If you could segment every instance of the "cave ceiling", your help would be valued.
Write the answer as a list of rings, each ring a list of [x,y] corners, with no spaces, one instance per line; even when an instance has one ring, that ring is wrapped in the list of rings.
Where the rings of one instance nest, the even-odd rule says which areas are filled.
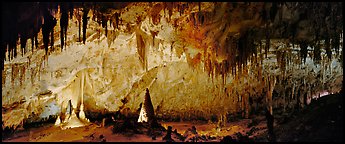
[[[199,52],[194,59],[189,59],[190,63],[196,63],[203,61],[206,63],[216,63],[222,67],[223,71],[218,73],[228,73],[229,69],[237,65],[246,64],[250,57],[258,51],[258,45],[261,40],[270,41],[270,39],[283,39],[287,43],[299,45],[304,49],[308,46],[318,45],[320,41],[329,41],[325,47],[328,52],[331,47],[337,50],[339,49],[339,37],[343,30],[342,3],[314,2],[279,2],[275,3],[265,2],[214,2],[210,3],[206,2],[172,2],[158,3],[154,2],[142,3],[120,2],[91,2],[55,3],[34,2],[30,3],[3,3],[3,21],[7,22],[2,24],[3,38],[3,45],[13,47],[13,41],[23,37],[27,39],[32,37],[37,33],[44,22],[43,14],[45,10],[53,11],[57,11],[59,7],[66,7],[62,10],[72,13],[73,8],[83,8],[95,10],[96,21],[101,23],[108,20],[112,23],[131,27],[120,30],[125,32],[130,33],[143,21],[146,16],[151,17],[153,26],[159,24],[162,16],[166,17],[168,22],[174,24],[174,36],[171,40],[172,43],[182,43],[184,53],[189,49],[194,49]],[[122,15],[128,10],[128,5],[136,5],[141,6],[145,9],[143,13],[138,13],[137,15],[126,17]],[[158,31],[150,31],[150,35],[154,38],[158,35]],[[183,16],[176,18],[172,18],[173,13],[178,12]],[[2,47],[2,53],[4,54],[6,50]],[[165,14],[159,15],[162,9]],[[269,45],[264,48],[269,50]],[[300,53],[305,53],[302,49]]]

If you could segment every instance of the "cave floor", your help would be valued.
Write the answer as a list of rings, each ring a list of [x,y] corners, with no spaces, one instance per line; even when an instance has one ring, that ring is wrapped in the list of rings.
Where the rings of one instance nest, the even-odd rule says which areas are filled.
[[[302,110],[298,112],[293,112],[289,114],[278,114],[280,113],[275,114],[274,129],[276,136],[276,141],[318,141],[339,142],[343,141],[343,94],[334,94],[332,95],[323,97],[318,100],[313,102]],[[156,135],[154,138],[147,133],[147,129],[140,129],[141,133],[113,133],[112,128],[113,130],[114,125],[107,125],[103,127],[95,123],[82,127],[63,130],[51,123],[38,127],[34,127],[17,131],[7,138],[3,138],[3,142],[46,142],[50,141],[61,142],[99,142],[103,141],[110,142],[129,142],[133,141],[138,142],[164,142],[163,138],[166,134],[166,131],[159,131],[160,134]],[[181,122],[168,122],[158,121],[166,130],[168,126],[172,126],[172,131],[176,130],[178,134],[183,135],[194,125],[198,134],[196,135],[186,135],[184,140],[179,139],[177,134],[173,132],[171,137],[175,142],[186,141],[193,141],[192,137],[199,137],[198,142],[212,141],[221,142],[225,136],[230,136],[234,139],[241,141],[238,136],[238,132],[248,138],[245,140],[256,141],[268,141],[267,136],[266,120],[264,116],[252,116],[252,119],[240,119],[228,123],[221,128],[217,128],[217,123],[207,122],[189,122],[185,121]]]
[[[160,136],[159,134],[155,139],[145,133],[141,134],[129,133],[117,133],[113,134],[112,130],[113,126],[112,125],[103,127],[94,123],[87,126],[68,129],[62,130],[58,127],[54,126],[54,124],[48,124],[44,126],[35,128],[29,128],[29,129],[16,132],[11,136],[3,140],[5,142],[47,142],[51,141],[60,142],[100,142],[105,139],[105,141],[110,142],[129,142],[133,141],[138,142],[164,142],[163,138],[166,134],[166,131],[162,131]],[[178,133],[182,135],[189,129],[195,126],[197,131],[199,135],[203,135],[207,137],[213,137],[206,140],[201,139],[198,141],[218,141],[222,140],[224,136],[233,135],[237,132],[241,132],[243,135],[250,130],[247,126],[251,121],[251,119],[243,119],[238,121],[227,124],[220,129],[216,129],[216,123],[198,122],[159,122],[166,130],[168,126],[172,126],[172,130],[176,129]],[[266,131],[266,127],[264,117],[261,117],[262,121],[254,127],[261,129],[254,134],[249,137],[252,137],[255,135],[262,134]],[[181,141],[176,135],[172,134],[172,139],[177,142]]]

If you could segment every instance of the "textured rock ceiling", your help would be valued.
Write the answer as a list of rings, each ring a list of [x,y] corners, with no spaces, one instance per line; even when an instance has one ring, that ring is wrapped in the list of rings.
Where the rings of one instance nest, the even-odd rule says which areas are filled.
[[[157,117],[179,117],[189,119],[234,114],[238,112],[247,117],[253,107],[264,107],[267,102],[275,108],[292,108],[306,104],[314,96],[326,92],[338,92],[341,88],[343,78],[342,71],[343,64],[342,45],[343,22],[342,11],[342,3],[265,3],[261,2],[253,3],[197,2],[172,2],[162,3],[2,3],[2,58],[5,58],[2,73],[2,109],[3,127],[20,125],[24,122],[40,121],[50,115],[55,116],[65,109],[70,98],[75,109],[79,107],[83,94],[86,113],[86,117],[92,117],[91,112],[105,111],[137,114],[137,110],[143,99],[145,88],[149,88]],[[36,39],[37,46],[29,44]],[[55,26],[53,17],[57,20]],[[81,84],[84,78],[85,83]]]

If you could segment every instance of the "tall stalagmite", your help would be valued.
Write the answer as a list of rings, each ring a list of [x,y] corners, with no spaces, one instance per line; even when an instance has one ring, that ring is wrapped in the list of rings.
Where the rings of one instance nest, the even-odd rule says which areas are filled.
[[[152,123],[150,122],[155,121],[154,109],[151,101],[150,94],[148,88],[146,88],[146,91],[144,101],[142,105],[142,108],[141,108],[139,117],[138,122],[147,122]]]

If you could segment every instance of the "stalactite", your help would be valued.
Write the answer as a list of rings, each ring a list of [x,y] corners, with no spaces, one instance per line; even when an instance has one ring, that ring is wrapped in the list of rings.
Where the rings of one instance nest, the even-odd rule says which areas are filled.
[[[208,74],[211,78],[212,74],[212,70],[213,70],[211,62],[208,58],[207,61],[207,66]]]
[[[222,66],[221,69],[222,70],[221,73],[223,82],[223,86],[227,85],[226,84],[226,80],[228,71],[228,61],[227,60],[223,60],[221,66]]]
[[[181,17],[183,13],[183,11],[184,5],[180,6],[182,5],[178,5],[178,10],[180,14]]]
[[[332,39],[332,48],[334,48],[337,55],[339,53],[339,49],[340,41],[339,34],[336,33],[336,35],[335,33]]]
[[[69,16],[72,21],[73,15],[74,7],[73,3],[69,3],[69,10],[70,16]]]
[[[39,82],[41,80],[41,76],[40,72],[41,74],[41,70],[43,63],[44,59],[39,62],[39,67],[38,65],[37,70],[36,77],[37,75]]]
[[[118,29],[119,21],[120,13],[117,13],[116,11],[115,15],[115,19],[116,25],[115,24],[116,28],[117,29]]]
[[[285,66],[286,62],[285,59],[286,55],[285,52],[277,52],[277,59],[280,69],[281,67],[281,70],[282,74],[285,70]]]
[[[56,24],[56,19],[50,14],[48,10],[45,10],[44,13],[44,24],[42,26],[42,31],[43,39],[46,55],[48,54],[49,37],[49,35],[52,31],[54,28]],[[50,43],[53,44],[53,42]]]
[[[236,63],[233,67],[234,71],[233,69],[234,73],[233,76],[234,74],[236,79],[237,72],[237,68]]]
[[[105,36],[107,37],[108,30],[107,21],[104,23],[106,23],[105,26]]]
[[[37,50],[38,46],[38,37],[37,39],[38,35],[37,32],[34,37],[35,43],[35,47]],[[33,53],[33,49],[32,47],[32,51]]]
[[[4,70],[2,70],[2,86],[5,86],[6,82],[7,71],[4,67]]]
[[[160,16],[159,12],[163,9],[163,6],[160,4],[155,4],[152,8],[150,14],[151,15],[153,24],[156,25],[160,22]]]
[[[269,31],[267,27],[268,27],[266,23],[266,39],[265,52],[265,58],[267,58],[267,54],[270,48],[270,40]]]
[[[322,85],[326,84],[325,83],[325,79],[326,65],[326,61],[324,61],[323,60],[321,69],[322,73]]]
[[[77,11],[76,16],[78,22],[78,26],[79,30],[78,28],[79,40],[77,41],[81,42],[81,17],[79,8],[75,11]]]
[[[325,40],[325,45],[326,53],[329,59],[331,59],[332,58],[332,54],[330,46],[330,40],[331,39],[327,38]]]
[[[168,9],[169,19],[169,23],[171,21],[171,17],[173,14],[174,3],[172,1],[171,4],[168,4]]]
[[[261,55],[262,51],[262,40],[259,40],[259,52]]]
[[[47,27],[46,24],[44,24],[42,29],[43,37],[43,41],[45,49],[46,55],[48,54],[48,49],[49,35],[48,28],[45,27]]]
[[[342,52],[340,57],[341,65],[342,69],[344,67],[343,58],[343,53],[345,52]]]
[[[194,25],[194,28],[197,27],[197,21],[196,17],[197,17],[196,13],[192,13],[192,21]]]
[[[14,70],[15,72],[14,64],[11,64],[11,82],[13,88],[14,86]]]
[[[85,81],[84,83],[85,75],[84,77],[85,73],[84,75],[85,72],[84,71],[80,72],[82,73],[81,80],[81,88],[80,86],[81,92],[81,102],[79,116],[80,119],[85,120],[85,118],[88,122],[88,119],[86,119],[84,111],[84,103],[83,105],[84,101],[84,87],[85,83],[84,85]]]
[[[83,9],[83,14],[82,18],[83,24],[83,42],[85,45],[86,38],[86,34],[87,24],[89,17],[87,17],[87,15],[89,11],[89,9],[85,7]]]
[[[15,80],[16,80],[19,73],[19,69],[20,71],[19,66],[18,64],[13,64],[12,67],[12,86],[13,88],[15,84]]]
[[[30,75],[31,84],[34,84],[35,70],[37,68],[31,68],[30,71],[31,72]]]
[[[158,32],[159,31],[150,31],[152,38],[152,42],[153,46],[152,44],[153,48],[155,45],[154,40],[155,42],[155,36],[157,36]]]
[[[145,42],[141,34],[137,31],[136,34],[137,44],[137,48],[139,55],[139,57],[143,65],[144,69],[147,69],[146,60],[147,62],[146,57],[146,47]]]
[[[26,35],[27,34],[22,34],[20,38],[21,49],[21,53],[23,57],[25,53],[26,43],[27,41],[25,40],[27,40]]]
[[[316,42],[316,45],[314,47],[314,60],[318,65],[320,63],[321,57],[320,42]]]
[[[34,45],[35,47],[34,41],[34,37],[30,38],[31,40],[31,48],[33,54]]]
[[[113,27],[114,27],[112,24],[113,22],[111,18],[109,19],[109,23],[110,25],[108,26]]]
[[[16,42],[18,41],[14,41],[12,42],[11,43],[11,57],[12,61],[16,56],[17,58],[17,51]]]
[[[51,36],[51,41],[50,46],[51,44],[51,49],[54,50],[54,27],[53,27],[50,33],[52,34],[50,34]],[[55,25],[57,21],[54,17],[53,20],[55,24],[53,25]]]
[[[60,26],[61,30],[60,31],[61,35],[60,33],[61,45],[61,51],[62,51],[65,44],[65,41],[67,41],[67,36],[68,20],[68,12],[67,7],[65,3],[62,3],[60,6],[61,17],[60,20]]]
[[[300,43],[300,48],[301,48],[300,52],[300,56],[301,60],[302,60],[304,61],[301,61],[305,63],[306,61],[306,60],[308,53],[308,48],[307,50],[308,46],[307,42],[303,41]]]
[[[107,37],[107,23],[108,19],[103,15],[101,17],[101,24],[104,29],[105,27],[105,34]]]
[[[96,15],[97,17],[96,12],[96,3],[93,3],[93,5],[91,9],[92,11],[92,15],[93,13],[92,17],[92,21],[96,21]],[[84,4],[83,9],[85,9],[85,5]]]
[[[21,72],[20,77],[21,75],[20,80],[20,84],[21,86],[24,80],[25,82],[25,77],[26,69],[25,65],[21,65]]]

